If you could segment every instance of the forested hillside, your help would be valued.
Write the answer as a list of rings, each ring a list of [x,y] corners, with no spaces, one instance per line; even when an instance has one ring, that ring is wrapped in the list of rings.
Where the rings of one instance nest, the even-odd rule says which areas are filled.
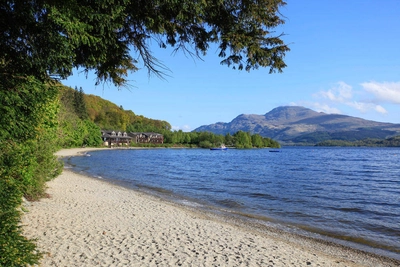
[[[63,147],[96,146],[101,144],[100,129],[106,129],[131,132],[136,131],[150,131],[159,132],[170,131],[171,127],[169,123],[164,121],[150,119],[136,114],[130,110],[126,110],[109,101],[97,96],[84,94],[82,88],[77,88],[73,89],[65,86],[60,86],[59,94],[60,108],[58,115],[58,120],[59,124],[58,135],[59,145]]]
[[[86,107],[86,102],[84,98],[84,94],[82,90],[78,91],[71,88],[60,85],[59,94],[59,100],[60,106],[58,114],[58,122],[59,126],[57,131],[58,137],[58,145],[63,148],[87,146],[99,146],[102,142],[100,134],[100,128],[92,121],[89,118]]]
[[[84,98],[86,103],[87,111],[90,120],[96,123],[101,129],[112,129],[130,132],[141,131],[152,131],[156,132],[162,130],[171,130],[171,125],[165,121],[147,118],[141,115],[136,115],[132,110],[124,110],[122,106],[118,106],[115,104],[98,96],[92,95],[85,95]]]
[[[400,147],[400,135],[398,136],[397,136],[385,139],[375,139],[369,138],[361,140],[356,141],[336,140],[327,140],[319,143],[315,146],[346,146],[361,147],[365,146],[366,147]]]

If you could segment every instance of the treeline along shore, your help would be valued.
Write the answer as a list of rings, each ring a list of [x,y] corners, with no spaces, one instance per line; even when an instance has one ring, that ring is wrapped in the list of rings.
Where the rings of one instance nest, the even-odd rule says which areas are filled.
[[[374,255],[337,245],[283,232],[279,230],[256,226],[198,211],[194,208],[180,206],[140,192],[125,188],[97,179],[81,175],[64,168],[61,175],[48,183],[48,197],[35,202],[24,202],[23,226],[24,232],[28,238],[37,239],[38,248],[44,253],[40,266],[197,266],[398,266],[400,262],[395,260]],[[58,156],[75,156],[89,149],[68,149],[57,152]]]

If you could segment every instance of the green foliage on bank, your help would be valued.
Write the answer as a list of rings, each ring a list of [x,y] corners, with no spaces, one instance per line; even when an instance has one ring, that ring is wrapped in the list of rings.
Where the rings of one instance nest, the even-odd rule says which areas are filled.
[[[280,144],[276,141],[269,138],[263,137],[261,135],[257,134],[253,134],[253,135],[248,132],[238,131],[233,135],[233,139],[234,145],[237,148],[258,148],[267,147],[276,148],[280,148]]]
[[[332,146],[353,147],[400,147],[400,136],[396,136],[391,138],[383,139],[375,139],[369,138],[362,140],[352,142],[348,141],[338,140],[329,140],[318,143],[316,146]]]
[[[269,138],[263,137],[258,134],[251,134],[247,132],[239,131],[232,135],[228,134],[224,135],[219,135],[209,132],[184,132],[181,130],[177,131],[165,131],[161,133],[164,135],[164,145],[177,145],[191,147],[195,147],[208,148],[220,146],[222,143],[229,147],[242,148],[259,148],[268,147],[279,148],[280,144],[276,141]]]
[[[88,146],[94,147],[102,144],[100,127],[90,120],[87,110],[86,97],[82,89],[74,89],[60,85],[59,90],[60,109],[58,113],[58,117],[59,125],[57,134],[57,138],[60,147],[64,148]]]
[[[33,201],[45,196],[46,182],[59,175],[62,170],[62,162],[57,160],[54,154],[59,148],[65,147],[96,146],[101,144],[100,128],[88,118],[82,90],[67,90],[58,83],[54,82],[45,83],[33,77],[12,76],[0,73],[0,127],[0,266],[24,266],[37,263],[41,256],[35,245],[34,240],[29,240],[23,236],[20,224],[22,197]],[[63,94],[66,90],[70,93]]]
[[[46,182],[55,177],[62,171],[62,165],[53,154],[57,149],[57,129],[58,125],[57,114],[59,107],[57,88],[55,84],[46,84],[32,77],[17,77],[0,74],[0,124],[0,230],[0,266],[24,266],[37,263],[41,255],[37,249],[33,240],[29,240],[23,236],[20,223],[22,196],[31,199],[38,199],[45,194]]]

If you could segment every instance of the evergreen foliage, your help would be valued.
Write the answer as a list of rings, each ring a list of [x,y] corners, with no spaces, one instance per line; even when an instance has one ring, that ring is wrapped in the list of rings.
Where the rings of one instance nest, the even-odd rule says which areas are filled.
[[[40,256],[33,241],[23,237],[20,225],[20,213],[18,209],[22,202],[22,196],[32,199],[37,199],[45,194],[45,182],[59,174],[62,166],[57,160],[53,153],[57,150],[56,142],[57,118],[58,103],[57,98],[57,88],[53,85],[47,85],[32,77],[12,77],[0,72],[0,112],[4,116],[0,116],[0,214],[0,266],[24,266],[36,263]]]
[[[2,54],[0,61],[0,70],[4,70],[13,75],[31,75],[41,80],[51,77],[56,78],[67,78],[74,67],[95,71],[99,82],[110,81],[119,86],[126,86],[126,77],[129,72],[137,71],[139,62],[136,58],[152,73],[160,76],[165,68],[152,54],[149,48],[150,42],[155,40],[161,48],[171,47],[175,50],[199,57],[205,54],[213,43],[218,47],[218,54],[222,59],[221,64],[248,71],[262,67],[268,67],[270,72],[281,71],[286,65],[282,59],[289,48],[283,42],[280,35],[274,35],[274,29],[284,23],[278,9],[286,4],[283,0],[235,1],[210,0],[200,1],[183,0],[179,1],[145,0],[134,1],[122,0],[103,0],[99,1],[77,0],[54,1],[48,0],[39,1],[33,0],[12,0],[0,2],[0,31],[3,35],[0,39],[0,50]]]
[[[89,118],[86,105],[86,96],[84,93],[82,88],[74,90],[68,87],[60,86],[59,90],[60,108],[58,115],[59,126],[57,134],[57,138],[59,146],[64,148],[73,147],[91,146],[93,147],[101,145],[102,142],[101,137],[101,129]]]
[[[74,90],[65,86],[60,86],[60,94],[61,110],[59,114],[59,120],[62,128],[66,129],[62,135],[58,137],[62,139],[65,137],[68,139],[62,146],[64,147],[79,146],[81,142],[77,141],[76,144],[72,144],[74,136],[73,135],[74,129],[82,128],[81,124],[88,124],[91,122],[99,128],[97,136],[100,136],[100,129],[108,129],[132,132],[159,132],[165,130],[170,130],[171,126],[168,122],[164,121],[147,118],[141,115],[137,115],[130,110],[125,110],[113,103],[98,96],[84,94],[82,87]],[[78,137],[79,141],[84,139]],[[86,145],[96,145],[87,143]],[[77,109],[77,106],[82,107]],[[81,102],[83,104],[76,104]],[[81,121],[86,121],[85,123]]]
[[[88,114],[84,97],[84,93],[82,88],[81,86],[79,90],[77,89],[79,88],[75,87],[74,96],[74,104],[75,112],[80,119],[84,120],[88,118]]]

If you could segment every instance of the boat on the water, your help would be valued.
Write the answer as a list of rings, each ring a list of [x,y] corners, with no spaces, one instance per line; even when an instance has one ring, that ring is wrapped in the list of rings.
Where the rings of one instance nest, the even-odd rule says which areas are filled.
[[[269,150],[269,152],[280,152],[280,150]]]
[[[228,148],[224,145],[223,144],[218,147],[213,147],[209,149],[211,150],[227,150]]]

